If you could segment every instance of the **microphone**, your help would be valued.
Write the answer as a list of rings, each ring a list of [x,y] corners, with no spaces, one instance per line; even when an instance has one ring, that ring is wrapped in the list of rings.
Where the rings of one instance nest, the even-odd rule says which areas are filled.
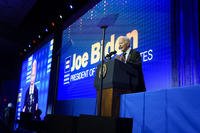
[[[106,55],[105,58],[112,58],[110,57],[118,52],[115,50],[111,52]]]

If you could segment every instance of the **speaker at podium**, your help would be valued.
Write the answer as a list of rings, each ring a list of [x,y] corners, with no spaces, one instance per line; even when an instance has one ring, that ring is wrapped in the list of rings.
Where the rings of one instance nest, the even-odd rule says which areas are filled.
[[[101,64],[97,66],[95,81],[94,85],[97,90],[97,104],[102,107],[101,108],[98,113],[102,116],[119,117],[119,114],[120,94],[140,92],[141,91],[137,88],[139,83],[139,71],[136,67],[132,67],[132,65],[128,64],[126,64],[116,59],[103,63],[103,72],[101,72],[101,68]],[[101,88],[101,86],[101,73],[103,74],[103,83]],[[101,95],[100,91],[102,87],[102,93]],[[103,98],[100,98],[100,94],[102,97]],[[102,103],[101,104],[101,105],[98,104]]]

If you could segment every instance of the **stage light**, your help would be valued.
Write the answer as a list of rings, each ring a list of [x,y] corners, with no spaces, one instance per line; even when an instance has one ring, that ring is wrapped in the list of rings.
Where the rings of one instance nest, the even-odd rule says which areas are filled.
[[[39,40],[41,37],[39,34],[38,36]]]
[[[69,4],[71,5],[69,5],[70,9],[73,9],[73,5]]]
[[[31,45],[29,43],[28,47],[31,48]]]
[[[35,44],[36,42],[36,40],[33,40],[32,43]]]
[[[24,53],[25,52],[28,50],[24,49]]]
[[[59,15],[59,18],[62,19],[63,18],[62,15]]]
[[[54,28],[55,24],[54,21],[53,23],[52,21],[51,24]]]
[[[47,29],[46,27],[45,32],[48,32],[48,28]]]

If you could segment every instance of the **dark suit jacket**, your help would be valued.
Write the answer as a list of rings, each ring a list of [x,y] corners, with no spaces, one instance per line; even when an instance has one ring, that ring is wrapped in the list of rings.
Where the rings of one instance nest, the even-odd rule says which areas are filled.
[[[35,84],[34,87],[34,93],[31,95],[33,95],[32,98],[32,100],[30,95],[29,92],[30,88],[29,86],[26,92],[24,104],[24,106],[26,106],[25,112],[30,112],[34,114],[36,110],[35,111],[36,105],[38,102],[38,90]]]
[[[139,80],[138,85],[136,89],[136,90],[133,91],[137,92],[141,92],[146,91],[146,87],[145,86],[143,74],[142,67],[142,62],[141,57],[139,52],[133,49],[131,49],[131,50],[126,61],[126,64],[128,64],[137,69],[138,71],[138,78]]]

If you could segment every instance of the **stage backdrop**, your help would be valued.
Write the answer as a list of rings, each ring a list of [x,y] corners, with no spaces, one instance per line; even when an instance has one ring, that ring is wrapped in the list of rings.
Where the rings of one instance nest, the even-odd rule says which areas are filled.
[[[23,110],[25,97],[26,92],[28,89],[30,85],[30,82],[32,66],[33,61],[36,60],[37,62],[36,74],[35,85],[37,86],[38,92],[38,108],[42,111],[41,118],[43,119],[46,114],[46,110],[48,94],[49,84],[50,74],[51,70],[52,54],[54,39],[52,39],[42,45],[45,45],[36,51],[30,56],[23,61],[22,66],[21,74],[20,87],[18,93],[17,105],[16,110],[16,119],[20,119],[20,112]]]
[[[63,30],[62,44],[62,48],[60,61],[60,65],[58,87],[58,100],[68,100],[84,98],[96,98],[96,92],[94,86],[94,80],[96,68],[100,61],[100,45],[102,37],[102,30],[97,26],[103,17],[107,17],[109,19],[105,21],[109,23],[113,16],[117,17],[115,23],[107,28],[106,35],[106,39],[105,54],[116,49],[118,55],[120,54],[117,43],[118,37],[122,35],[128,36],[131,40],[131,47],[138,50],[141,54],[143,62],[143,69],[146,87],[148,91],[156,90],[164,88],[170,88],[172,84],[172,78],[171,43],[171,20],[170,22],[171,15],[170,8],[171,4],[169,0],[142,0],[138,1],[128,0],[103,0],[78,19],[71,25]]]

